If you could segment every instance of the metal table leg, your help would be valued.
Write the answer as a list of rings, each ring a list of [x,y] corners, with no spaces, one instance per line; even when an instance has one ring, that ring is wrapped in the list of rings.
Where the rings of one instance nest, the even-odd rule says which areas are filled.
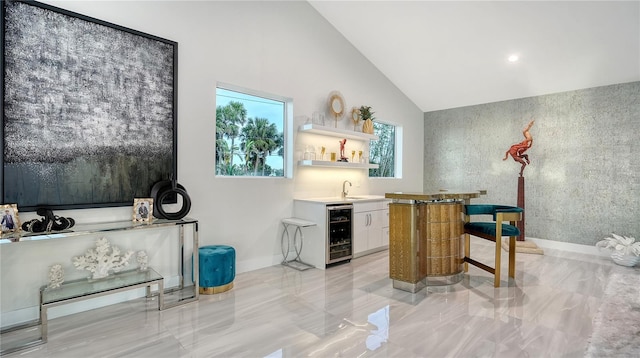
[[[282,220],[284,228],[281,238],[281,249],[283,256],[282,265],[290,267],[302,271],[315,267],[307,263],[301,262],[300,255],[302,251],[304,236],[301,228],[306,227],[315,226],[315,223],[296,218],[288,218]],[[295,226],[296,228],[294,232],[293,243],[294,250],[296,254],[295,258],[291,260],[288,260],[291,244],[291,238],[288,230],[289,226]],[[286,237],[286,246],[285,243],[285,235]]]

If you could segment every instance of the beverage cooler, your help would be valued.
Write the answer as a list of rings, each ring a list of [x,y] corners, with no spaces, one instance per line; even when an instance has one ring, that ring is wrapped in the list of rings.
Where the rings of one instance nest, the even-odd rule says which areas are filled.
[[[327,265],[345,261],[350,261],[353,255],[352,235],[353,231],[353,205],[349,204],[338,204],[334,205],[327,205],[327,228],[326,263]]]

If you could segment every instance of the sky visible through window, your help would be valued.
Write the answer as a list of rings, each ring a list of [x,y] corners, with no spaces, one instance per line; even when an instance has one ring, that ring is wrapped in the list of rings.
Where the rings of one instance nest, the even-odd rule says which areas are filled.
[[[284,102],[242,93],[221,88],[217,88],[216,93],[216,106],[226,106],[232,101],[244,103],[244,107],[247,111],[247,118],[266,118],[271,123],[275,124],[279,133],[283,133],[284,129]],[[278,170],[282,170],[284,165],[284,161],[282,156],[272,154],[267,157],[266,163],[274,169]]]

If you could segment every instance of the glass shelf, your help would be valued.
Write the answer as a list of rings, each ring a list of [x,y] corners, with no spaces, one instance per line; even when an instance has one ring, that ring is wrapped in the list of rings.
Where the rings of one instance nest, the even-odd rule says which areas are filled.
[[[65,282],[58,288],[50,289],[45,286],[41,287],[42,295],[42,305],[48,305],[59,302],[90,296],[123,288],[156,282],[163,279],[161,275],[149,268],[145,271],[134,270],[126,271],[114,274],[102,279],[93,280],[87,279],[82,279]]]
[[[0,240],[0,244],[18,243],[21,242],[57,239],[90,234],[105,232],[159,228],[171,226],[181,226],[187,224],[197,224],[197,220],[188,218],[184,218],[180,220],[154,219],[149,222],[136,222],[132,220],[96,223],[77,224],[70,229],[62,231],[58,231],[35,233],[23,231],[3,234]]]

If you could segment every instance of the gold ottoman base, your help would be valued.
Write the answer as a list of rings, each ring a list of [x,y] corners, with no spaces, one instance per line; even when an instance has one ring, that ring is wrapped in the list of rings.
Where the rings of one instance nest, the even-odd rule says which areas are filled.
[[[234,283],[232,281],[231,283],[219,286],[213,287],[200,287],[199,289],[199,293],[202,294],[216,294],[225,292],[233,288]]]

